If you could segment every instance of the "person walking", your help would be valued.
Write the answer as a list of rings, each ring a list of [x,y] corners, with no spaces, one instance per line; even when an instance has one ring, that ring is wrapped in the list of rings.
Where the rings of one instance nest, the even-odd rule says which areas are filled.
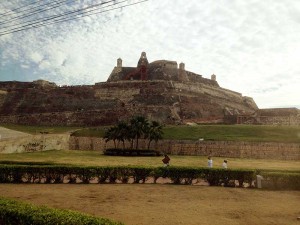
[[[226,159],[225,159],[222,164],[222,168],[227,169],[228,168],[227,161]]]
[[[209,155],[208,160],[208,168],[212,168],[213,166],[213,161],[211,157]]]
[[[168,155],[166,154],[164,154],[164,159],[163,157],[162,161],[164,165],[164,167],[170,166],[169,165],[170,159]]]
[[[161,177],[165,178],[168,177],[169,173],[170,158],[169,157],[167,154],[164,154],[164,158],[162,159],[163,165],[164,163],[163,176]]]

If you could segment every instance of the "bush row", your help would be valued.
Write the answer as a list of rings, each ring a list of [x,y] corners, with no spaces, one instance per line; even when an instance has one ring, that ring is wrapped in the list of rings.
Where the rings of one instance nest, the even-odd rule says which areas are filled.
[[[53,162],[43,162],[27,161],[14,161],[4,160],[0,160],[0,164],[4,164],[17,165],[55,165],[55,163]],[[60,164],[58,165],[62,165],[64,164]]]
[[[292,172],[262,172],[261,174],[263,177],[263,182],[262,184],[263,188],[274,189],[289,189],[300,190],[300,173]]]
[[[85,166],[44,165],[0,165],[0,182],[3,183],[92,183],[114,183],[118,182],[125,183],[131,182],[136,183],[144,183],[148,180],[151,180],[154,184],[160,178],[169,178],[173,184],[191,184],[197,182],[199,179],[207,181],[211,186],[235,186],[237,183],[239,187],[248,186],[252,186],[255,175],[255,170],[244,170],[232,169],[228,170],[220,169],[198,168],[182,167],[156,167],[118,166],[97,167]]]
[[[15,224],[24,225],[36,225],[53,224],[60,225],[64,224],[73,225],[121,225],[122,223],[112,221],[108,219],[93,217],[95,216],[91,216],[77,212],[68,210],[63,210],[42,206],[43,207],[38,206],[13,200],[5,199],[0,197],[0,224],[7,225]]]
[[[14,164],[0,164],[0,183],[87,183],[140,183],[151,182],[156,183],[159,178],[169,178],[173,184],[192,184],[202,180],[207,181],[209,185],[214,186],[249,187],[253,187],[257,173],[263,176],[263,188],[280,189],[291,189],[300,190],[300,172],[262,171],[239,169],[234,169],[202,168],[180,167],[154,167],[126,166],[108,166],[104,167],[55,165],[30,165]]]
[[[162,154],[160,151],[147,149],[122,149],[115,148],[111,149],[108,149],[104,150],[104,155],[119,156],[161,156]]]

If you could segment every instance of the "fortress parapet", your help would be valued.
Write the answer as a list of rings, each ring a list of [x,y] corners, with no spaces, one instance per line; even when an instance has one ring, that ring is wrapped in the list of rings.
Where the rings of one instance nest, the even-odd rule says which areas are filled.
[[[117,82],[127,80],[163,80],[168,81],[191,82],[198,82],[219,87],[214,75],[214,79],[208,79],[204,78],[200,75],[189,71],[186,71],[184,62],[180,62],[179,67],[176,61],[164,60],[157,60],[149,63],[145,52],[142,52],[137,64],[137,67],[122,67],[122,60],[119,58],[117,61],[117,66],[113,70],[108,78],[107,82]]]

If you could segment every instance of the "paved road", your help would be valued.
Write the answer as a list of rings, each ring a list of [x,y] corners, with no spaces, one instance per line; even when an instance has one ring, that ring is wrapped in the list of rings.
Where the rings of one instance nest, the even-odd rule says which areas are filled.
[[[3,127],[0,127],[0,141],[2,140],[14,138],[18,138],[23,137],[30,136],[30,134],[25,133],[13,130],[8,129]]]

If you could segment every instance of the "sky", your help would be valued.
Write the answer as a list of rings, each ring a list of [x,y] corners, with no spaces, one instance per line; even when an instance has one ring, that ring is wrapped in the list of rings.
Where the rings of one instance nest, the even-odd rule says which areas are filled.
[[[184,62],[186,70],[200,74],[205,78],[210,78],[212,74],[216,75],[219,85],[224,88],[239,92],[244,96],[252,97],[260,108],[296,107],[300,109],[300,0],[214,0],[150,0],[143,2],[139,0],[128,0],[121,4],[119,0],[112,1],[117,5],[111,7],[126,6],[121,8],[105,12],[104,3],[101,13],[63,22],[3,35],[2,34],[16,24],[24,22],[30,18],[15,17],[16,9],[34,1],[30,0],[14,0],[8,1],[0,0],[0,77],[0,81],[31,81],[42,79],[54,82],[59,85],[78,85],[93,84],[97,82],[105,82],[116,64],[119,57],[123,60],[123,66],[135,66],[142,52],[145,51],[149,62],[162,59],[180,62]],[[83,9],[88,6],[101,3],[101,0],[68,0],[60,7],[36,14],[31,18],[41,18],[70,10]]]

